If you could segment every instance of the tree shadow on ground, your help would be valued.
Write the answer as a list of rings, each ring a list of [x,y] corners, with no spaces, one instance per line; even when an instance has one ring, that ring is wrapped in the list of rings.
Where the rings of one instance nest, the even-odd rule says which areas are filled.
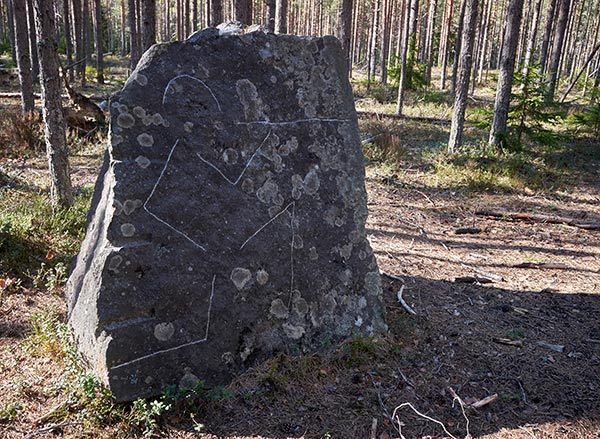
[[[404,403],[410,403],[422,413],[443,422],[455,437],[465,437],[467,425],[459,404],[453,398],[450,387],[467,403],[496,394],[497,400],[479,409],[465,408],[470,432],[474,438],[512,428],[529,437],[522,427],[537,428],[559,422],[564,431],[574,421],[580,434],[585,424],[590,432],[600,431],[600,407],[597,394],[600,389],[600,324],[597,319],[600,312],[600,297],[592,294],[558,294],[523,291],[518,292],[487,286],[455,283],[415,277],[405,277],[404,299],[418,312],[416,316],[409,316],[396,299],[401,281],[383,279],[389,334],[377,339],[360,339],[356,337],[324,354],[294,358],[284,354],[240,376],[229,388],[231,396],[202,404],[196,418],[205,423],[204,432],[220,437],[226,436],[363,438],[370,436],[373,423],[377,420],[376,438],[399,437],[397,421],[403,422],[402,434],[411,438],[427,436],[445,437],[439,425],[424,419],[405,407],[391,420],[394,409]]]

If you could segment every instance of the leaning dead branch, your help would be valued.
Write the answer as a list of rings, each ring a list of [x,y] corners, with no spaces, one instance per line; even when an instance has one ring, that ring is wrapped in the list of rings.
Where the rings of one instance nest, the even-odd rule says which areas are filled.
[[[522,221],[540,223],[562,224],[589,230],[600,230],[600,222],[584,221],[578,219],[572,218],[538,214],[521,213],[489,211],[487,210],[476,211],[475,214],[481,216],[485,216],[500,220],[507,220]]]
[[[405,288],[405,287],[403,284],[397,294],[397,298],[399,302],[408,313],[412,315],[417,315],[416,311],[409,306],[403,298],[402,295]]]

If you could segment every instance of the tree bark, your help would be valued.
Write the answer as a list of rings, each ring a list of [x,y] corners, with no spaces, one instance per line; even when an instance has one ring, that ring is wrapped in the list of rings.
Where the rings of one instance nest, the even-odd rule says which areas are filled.
[[[142,0],[141,19],[142,44],[142,48],[141,52],[144,52],[149,49],[152,45],[156,44],[156,0]]]
[[[223,21],[222,0],[210,0],[210,26],[216,26]]]
[[[542,0],[537,0],[533,13],[533,16],[531,22],[531,28],[529,37],[527,43],[527,47],[526,47],[522,73],[525,81],[527,81],[527,77],[529,73],[530,67],[532,63],[533,54],[535,47],[535,43],[537,39],[539,20],[540,11],[541,11]]]
[[[35,23],[32,0],[27,0],[27,21],[29,32],[29,48],[31,60],[32,77],[34,82],[38,81],[39,73],[39,63],[37,51],[37,40],[35,27]]]
[[[82,0],[82,33],[83,55],[82,61],[83,61],[80,65],[81,83],[83,87],[86,82],[86,69],[91,51],[90,48],[91,40],[90,36],[89,9],[89,0]]]
[[[10,43],[11,51],[11,58],[14,64],[18,64],[16,49],[16,40],[14,30],[15,26],[14,25],[14,19],[12,9],[12,0],[5,0],[7,11],[8,31]]]
[[[52,0],[34,0],[34,6],[38,45],[37,49],[40,62],[40,70],[44,125],[45,129],[45,140],[51,179],[51,200],[55,205],[70,206],[73,202],[73,198],[66,144],[65,127],[61,102],[61,85],[56,42],[55,37],[55,19]]]
[[[23,114],[32,113],[34,109],[33,80],[32,75],[27,14],[25,2],[21,0],[12,0],[12,15],[14,19],[14,30],[17,59],[17,64],[19,72],[19,77],[21,92],[22,108]]]
[[[104,67],[103,54],[104,50],[103,37],[102,14],[101,0],[94,0],[94,26],[96,61],[96,79],[99,84],[104,84],[104,75],[103,71]]]
[[[458,74],[455,92],[454,106],[448,148],[448,153],[454,153],[462,144],[465,114],[467,103],[469,84],[472,62],[472,56],[477,18],[478,0],[466,0],[465,13],[463,28]]]
[[[340,19],[339,38],[341,42],[344,55],[348,61],[348,66],[350,63],[351,37],[352,37],[352,20],[353,0],[342,0],[342,7]]]
[[[235,20],[240,22],[246,25],[252,24],[252,0],[234,0],[234,10]]]
[[[134,70],[140,58],[141,54],[141,49],[138,44],[139,40],[138,35],[138,23],[136,15],[136,0],[128,0],[128,21],[130,32],[130,70]]]
[[[63,17],[65,37],[65,41],[67,61],[67,66],[68,78],[69,82],[73,82],[74,77],[72,63],[73,65],[73,44],[71,32],[71,26],[70,13],[69,0],[63,0]]]
[[[559,75],[559,67],[562,55],[562,51],[569,17],[569,0],[561,0],[558,23],[557,21],[556,34],[548,70],[548,88],[546,98],[546,102],[549,103],[553,101]]]
[[[455,94],[457,77],[458,71],[458,66],[461,55],[462,44],[462,40],[461,36],[463,35],[465,15],[466,9],[466,4],[468,0],[462,0],[461,5],[459,21],[457,31],[457,35],[455,43],[455,47],[454,60],[452,69],[451,84],[450,91],[453,96]],[[476,23],[474,25],[476,28]],[[471,62],[473,61],[471,57]]]
[[[435,25],[435,16],[437,5],[437,0],[430,0],[428,8],[427,26],[424,53],[424,61],[426,64],[426,71],[425,75],[426,83],[429,87],[431,80],[431,70],[433,61],[432,57],[433,49],[433,45]]]
[[[406,82],[406,76],[407,60],[409,41],[409,27],[410,15],[409,10],[410,0],[403,0],[403,8],[404,13],[403,18],[404,18],[401,33],[402,37],[401,52],[400,75],[399,80],[397,100],[396,113],[398,116],[402,115],[404,97]]]
[[[266,6],[267,6],[267,10],[266,27],[268,28],[269,32],[273,33],[275,31],[276,11],[276,0],[265,0]]]
[[[445,89],[446,85],[448,59],[449,51],[450,35],[454,5],[454,0],[445,0],[444,5],[444,19],[442,25],[442,33],[440,39],[440,43],[438,64],[441,65],[440,90]]]
[[[122,57],[127,53],[127,48],[126,25],[127,27],[126,17],[125,0],[120,0],[120,6],[121,28],[121,47],[120,51]]]
[[[545,73],[547,61],[549,56],[550,41],[552,37],[552,33],[554,25],[556,10],[557,0],[549,0],[547,13],[546,20],[546,25],[544,35],[540,52],[540,62],[539,71],[540,75]]]
[[[276,14],[275,29],[275,33],[284,34],[288,33],[287,19],[288,11],[288,0],[276,0]],[[344,3],[348,2],[352,3],[352,0],[343,0]],[[351,24],[351,11],[349,19]],[[344,19],[342,16],[342,23]],[[352,8],[350,5],[350,11]],[[342,40],[342,46],[344,43]]]
[[[511,0],[507,10],[503,49],[501,57],[499,74],[495,101],[493,118],[488,145],[502,148],[500,133],[506,133],[510,101],[515,64],[515,58],[522,17],[524,0]]]

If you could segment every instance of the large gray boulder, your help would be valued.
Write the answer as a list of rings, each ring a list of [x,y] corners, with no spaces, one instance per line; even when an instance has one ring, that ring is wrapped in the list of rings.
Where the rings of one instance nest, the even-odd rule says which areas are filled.
[[[225,383],[235,374],[277,352],[299,353],[317,350],[354,333],[369,334],[385,329],[379,271],[364,231],[367,214],[363,159],[345,60],[337,39],[268,35],[259,31],[238,36],[207,28],[184,42],[156,45],[146,53],[120,93],[111,103],[111,142],[90,210],[86,236],[68,283],[69,319],[81,355],[120,401],[159,394],[168,383],[187,388],[202,379],[208,386]]]

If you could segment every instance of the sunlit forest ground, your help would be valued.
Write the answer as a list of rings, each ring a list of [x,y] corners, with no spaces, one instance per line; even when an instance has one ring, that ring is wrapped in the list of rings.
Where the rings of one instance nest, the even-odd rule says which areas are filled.
[[[48,196],[48,177],[39,116],[24,120],[19,114],[19,100],[8,96],[0,98],[0,436],[8,438],[57,437],[129,437],[394,438],[538,438],[600,438],[600,231],[575,225],[600,223],[600,142],[590,97],[580,97],[576,89],[569,97],[578,101],[547,109],[526,108],[512,123],[523,128],[520,143],[510,136],[502,152],[486,146],[493,104],[495,72],[491,72],[469,102],[465,145],[453,156],[445,152],[453,101],[447,90],[419,89],[408,92],[403,118],[394,118],[396,86],[367,85],[365,74],[356,67],[352,80],[366,160],[370,216],[367,229],[381,269],[396,276],[383,278],[389,333],[375,338],[357,337],[313,355],[293,357],[284,353],[246,372],[226,387],[166,391],[160,398],[116,405],[95,378],[81,367],[65,322],[64,287],[71,258],[76,254],[85,229],[85,217],[107,140],[107,127],[68,132],[72,177],[77,197],[71,209],[52,209]],[[100,102],[119,90],[127,78],[126,59],[107,57],[107,82],[103,87],[91,82],[78,90]],[[11,78],[0,81],[0,93],[18,93],[18,83]],[[540,221],[520,221],[509,216],[516,213],[545,218]],[[409,315],[396,297],[399,290],[416,315]],[[502,212],[498,219],[481,212]],[[439,80],[439,72],[434,71],[433,85]],[[574,221],[551,222],[548,217]]]

